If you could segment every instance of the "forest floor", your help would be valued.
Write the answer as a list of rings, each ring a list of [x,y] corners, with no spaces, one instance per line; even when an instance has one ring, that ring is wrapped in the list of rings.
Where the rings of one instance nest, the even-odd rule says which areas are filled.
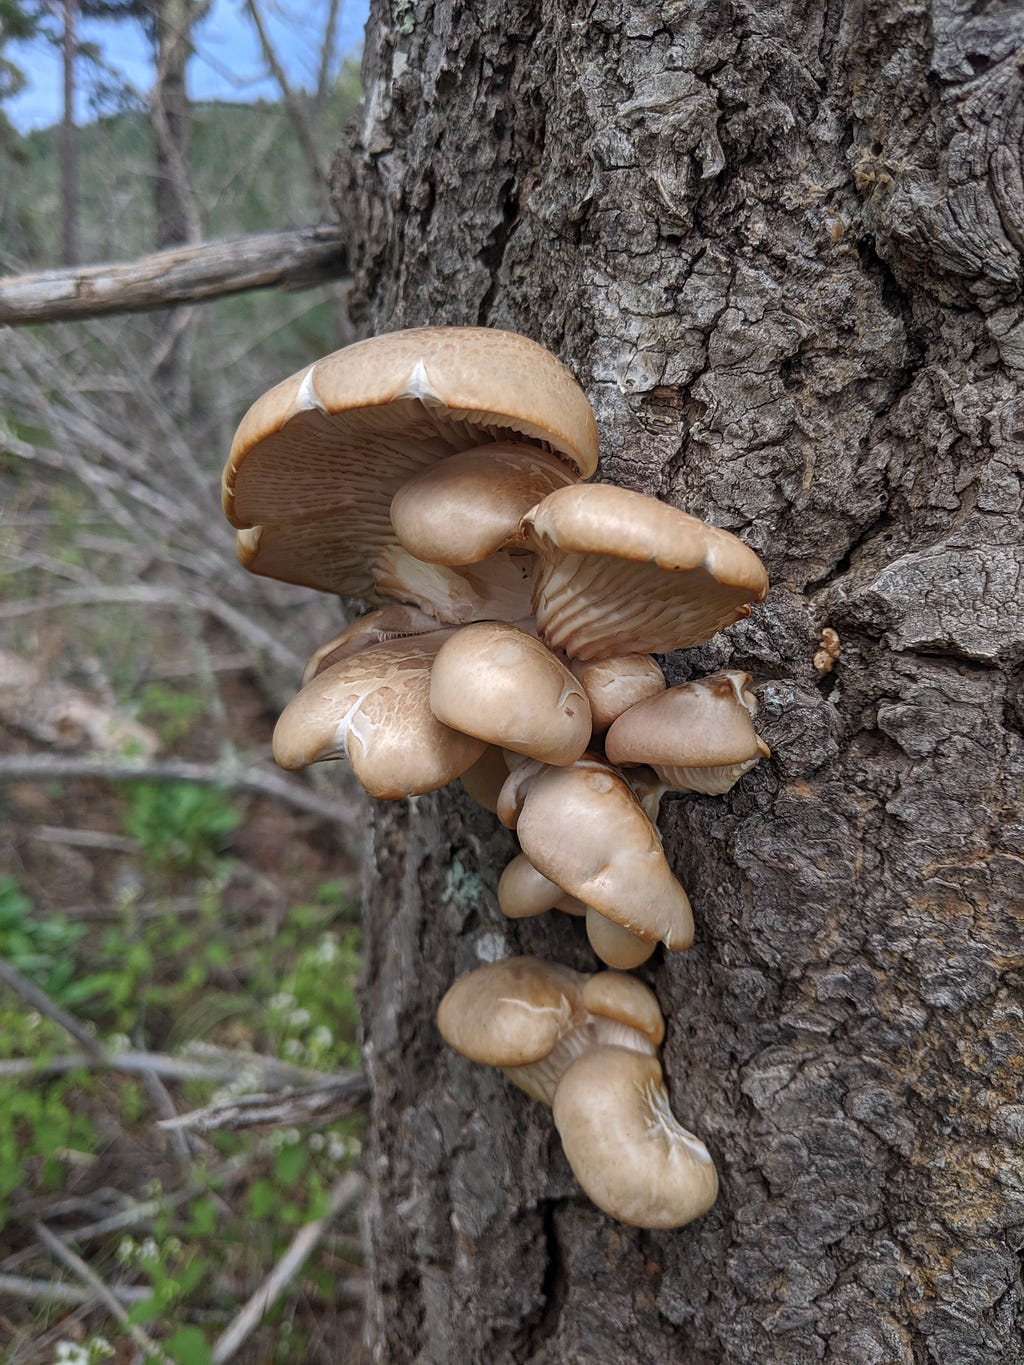
[[[11,977],[0,981],[0,1357],[11,1365],[102,1360],[357,1362],[361,1360],[362,1249],[357,1226],[359,1119],[334,1103],[311,1117],[288,1096],[358,1070],[356,986],[359,942],[352,831],[273,796],[189,783],[22,776],[0,789],[0,963]],[[257,678],[241,665],[216,672],[216,703],[160,682],[137,689],[130,721],[155,737],[160,757],[215,764],[227,741],[246,753],[267,751],[275,717]],[[24,724],[10,688],[0,694],[0,751],[7,759],[80,758],[89,751],[66,690],[59,690],[53,743],[40,743],[38,709]],[[306,1239],[310,1253],[240,1343],[224,1355],[229,1327],[295,1241]],[[159,1127],[160,1121],[217,1105],[212,1126]],[[249,1126],[245,1095],[266,1093],[269,1121]],[[171,630],[148,671],[155,677],[181,647]],[[126,1316],[120,1323],[75,1262],[78,1256]],[[209,658],[227,658],[232,642],[213,629],[203,644]],[[56,657],[40,669],[37,698],[61,670]],[[45,992],[42,1008],[19,988],[26,981]],[[75,685],[78,700],[103,708],[103,698]],[[55,1075],[56,1059],[71,1056],[82,1063]],[[28,1060],[35,1074],[10,1074]],[[61,1257],[53,1235],[73,1257]]]

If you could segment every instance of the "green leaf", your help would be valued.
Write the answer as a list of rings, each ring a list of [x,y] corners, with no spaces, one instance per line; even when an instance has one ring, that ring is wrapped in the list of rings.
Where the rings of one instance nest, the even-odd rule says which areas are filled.
[[[164,1343],[167,1353],[180,1365],[211,1365],[212,1356],[209,1344],[205,1335],[198,1327],[186,1326],[175,1331]]]

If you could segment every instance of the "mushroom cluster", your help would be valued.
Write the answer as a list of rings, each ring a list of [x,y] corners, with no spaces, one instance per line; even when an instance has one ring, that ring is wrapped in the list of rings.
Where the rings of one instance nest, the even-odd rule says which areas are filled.
[[[590,976],[527,956],[488,964],[459,979],[443,997],[437,1014],[439,1031],[452,1048],[471,1060],[500,1068],[508,1078],[532,1097],[551,1107],[569,1165],[588,1197],[613,1219],[642,1228],[661,1229],[680,1227],[707,1212],[717,1196],[718,1182],[714,1164],[704,1144],[674,1119],[656,1052],[664,1037],[664,1022],[653,992],[637,979],[618,972],[601,972]]]
[[[479,328],[423,328],[371,338],[318,361],[261,397],[241,421],[223,477],[224,509],[237,531],[238,558],[252,572],[363,600],[373,609],[315,652],[273,735],[275,759],[286,769],[344,757],[371,796],[393,799],[425,794],[456,780],[517,834],[521,850],[500,876],[499,903],[513,919],[558,908],[585,918],[588,940],[603,963],[624,970],[646,961],[659,941],[674,952],[690,946],[694,925],[688,897],[667,862],[655,822],[661,794],[667,787],[721,794],[768,751],[753,729],[755,702],[746,673],[727,672],[669,689],[653,654],[697,645],[748,613],[767,594],[767,575],[755,552],[734,536],[640,493],[587,482],[597,467],[597,426],[587,399],[568,370],[544,348],[517,334]]]

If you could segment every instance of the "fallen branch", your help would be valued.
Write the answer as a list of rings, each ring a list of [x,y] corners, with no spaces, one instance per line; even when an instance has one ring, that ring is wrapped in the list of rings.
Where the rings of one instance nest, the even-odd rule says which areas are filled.
[[[211,1358],[215,1365],[222,1365],[233,1357],[304,1264],[323,1236],[333,1218],[357,1201],[362,1191],[362,1178],[352,1172],[337,1182],[331,1192],[328,1210],[323,1216],[300,1229],[281,1258],[261,1285],[214,1344]]]
[[[322,1084],[299,1089],[288,1088],[275,1095],[264,1093],[251,1094],[214,1104],[160,1121],[158,1127],[174,1131],[185,1129],[203,1134],[226,1129],[235,1131],[262,1125],[292,1127],[313,1121],[329,1123],[365,1109],[369,1099],[369,1083],[362,1074],[325,1079]]]
[[[110,1070],[133,1074],[150,1073],[166,1080],[185,1081],[236,1082],[245,1077],[269,1089],[305,1085],[320,1078],[315,1073],[291,1067],[272,1058],[230,1053],[205,1061],[185,1059],[146,1050],[90,1055],[84,1052],[35,1060],[19,1058],[0,1061],[0,1079],[28,1076],[58,1075],[81,1069]]]
[[[67,1284],[4,1274],[0,1274],[0,1295],[7,1294],[24,1299],[56,1302],[75,1305],[93,1303],[98,1297],[96,1290]],[[120,1302],[130,1304],[142,1302],[152,1297],[152,1291],[144,1286],[107,1286],[110,1293]]]
[[[341,798],[327,799],[313,790],[271,771],[257,767],[225,766],[184,761],[114,762],[88,757],[38,754],[0,756],[0,783],[13,780],[94,779],[107,781],[190,782],[245,791],[279,800],[297,809],[322,819],[355,826],[361,818],[357,804]]]
[[[347,266],[346,250],[338,228],[327,225],[256,234],[176,248],[141,257],[131,262],[33,273],[0,279],[0,323],[20,325],[91,318],[113,313],[139,312],[214,299],[230,294],[264,288],[299,289],[343,277]]]
[[[104,1058],[104,1049],[88,1028],[56,1002],[44,991],[4,959],[0,959],[0,981],[34,1009],[60,1026],[85,1049],[86,1054],[95,1063]]]

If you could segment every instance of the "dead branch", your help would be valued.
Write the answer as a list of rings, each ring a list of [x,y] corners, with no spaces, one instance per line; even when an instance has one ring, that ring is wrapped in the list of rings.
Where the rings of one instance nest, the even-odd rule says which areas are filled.
[[[79,1043],[94,1062],[101,1060],[104,1056],[104,1048],[82,1023],[66,1011],[45,992],[4,959],[0,959],[0,981],[34,1009],[57,1024]]]
[[[369,1084],[364,1075],[355,1074],[338,1078],[328,1078],[318,1085],[302,1088],[288,1088],[276,1094],[256,1093],[213,1104],[160,1122],[158,1127],[174,1130],[186,1129],[204,1134],[220,1130],[236,1131],[258,1126],[293,1127],[312,1122],[327,1124],[365,1109],[369,1099]]]
[[[260,1286],[214,1344],[211,1358],[215,1365],[222,1365],[233,1357],[304,1264],[323,1236],[333,1218],[357,1202],[363,1189],[362,1177],[349,1172],[335,1184],[331,1191],[328,1209],[323,1216],[300,1229],[283,1255]]]
[[[148,1051],[104,1052],[98,1056],[85,1053],[71,1054],[36,1060],[25,1058],[0,1060],[0,1078],[58,1075],[81,1069],[110,1070],[134,1074],[151,1073],[168,1080],[187,1081],[237,1082],[244,1078],[269,1089],[316,1084],[324,1078],[317,1073],[285,1064],[276,1059],[244,1053],[234,1054],[227,1050],[203,1049],[207,1060],[189,1059]],[[340,1075],[336,1080],[351,1079]]]
[[[0,1295],[7,1294],[24,1299],[72,1304],[94,1303],[98,1295],[93,1289],[81,1288],[61,1282],[33,1279],[0,1273]],[[144,1287],[115,1285],[108,1287],[111,1294],[122,1303],[132,1304],[144,1301],[152,1296],[152,1291]]]
[[[360,818],[358,807],[343,796],[333,799],[324,798],[311,789],[269,770],[248,766],[228,766],[171,760],[147,762],[113,762],[86,756],[38,753],[0,756],[0,781],[59,779],[150,782],[189,782],[248,792],[279,800],[310,815],[354,827]]]
[[[97,317],[113,313],[143,312],[188,303],[197,303],[235,293],[264,288],[300,289],[345,276],[347,265],[345,246],[338,228],[326,225],[230,238],[157,252],[123,264],[101,264],[83,269],[54,270],[0,279],[0,322],[13,326]]]

